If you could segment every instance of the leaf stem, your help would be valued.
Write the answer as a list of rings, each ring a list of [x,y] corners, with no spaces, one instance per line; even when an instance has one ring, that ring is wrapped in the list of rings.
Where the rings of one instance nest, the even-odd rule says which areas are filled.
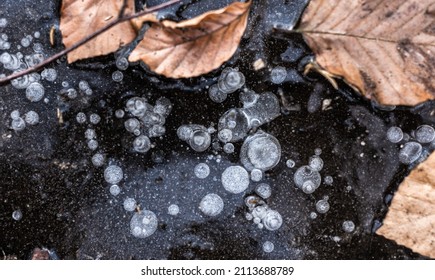
[[[12,74],[0,79],[0,85],[7,83],[14,79],[18,78],[36,71],[50,63],[65,55],[83,45],[111,28],[116,25],[123,22],[157,11],[172,5],[183,0],[170,0],[170,1],[154,6],[150,8],[146,8],[142,11],[129,15],[122,16],[111,22],[102,28],[84,38],[76,43],[70,47],[63,50],[57,53],[38,64],[25,70]]]

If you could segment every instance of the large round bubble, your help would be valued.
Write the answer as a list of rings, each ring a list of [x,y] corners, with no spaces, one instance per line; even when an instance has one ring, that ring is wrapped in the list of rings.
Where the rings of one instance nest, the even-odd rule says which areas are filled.
[[[221,213],[224,207],[224,203],[222,199],[219,195],[212,193],[211,194],[207,194],[201,201],[199,207],[199,208],[205,215],[210,216],[216,216]]]
[[[222,184],[225,189],[226,190],[231,193],[237,194],[242,192],[246,190],[248,188],[249,184],[249,175],[248,173],[243,167],[239,166],[231,166],[227,168],[226,168],[222,174],[221,178]]]
[[[143,210],[139,212],[134,214],[130,222],[130,226],[131,234],[136,237],[139,238],[145,238],[152,235],[157,229],[158,223],[158,221],[156,215],[151,211],[147,210]]]
[[[251,171],[256,168],[265,171],[271,169],[277,165],[281,157],[281,147],[277,139],[273,136],[269,134],[263,132],[259,132],[254,135],[247,138],[243,144],[241,149],[240,156],[241,161],[244,166],[247,170]]]

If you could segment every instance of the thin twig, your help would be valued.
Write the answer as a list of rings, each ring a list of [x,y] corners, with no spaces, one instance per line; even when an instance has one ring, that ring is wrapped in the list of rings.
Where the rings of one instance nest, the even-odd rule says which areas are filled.
[[[14,79],[18,78],[36,71],[50,63],[65,55],[81,46],[86,43],[118,24],[159,10],[165,8],[183,0],[171,0],[162,4],[154,6],[150,8],[146,8],[142,11],[129,15],[118,18],[99,30],[79,41],[70,47],[48,58],[42,62],[38,64],[23,71],[12,74],[4,78],[0,78],[0,85],[9,82]]]
[[[120,11],[118,15],[118,19],[121,18],[123,18],[125,13],[125,11],[128,5],[127,2],[129,0],[123,0],[123,3],[121,7]]]

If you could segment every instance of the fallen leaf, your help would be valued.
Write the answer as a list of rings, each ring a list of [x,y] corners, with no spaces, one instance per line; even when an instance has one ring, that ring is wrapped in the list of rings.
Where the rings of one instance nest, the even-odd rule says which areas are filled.
[[[208,12],[194,18],[177,23],[172,21],[166,20],[159,22],[154,15],[148,15],[136,21],[136,24],[146,21],[152,21],[151,26],[145,34],[143,39],[129,56],[129,60],[133,62],[140,60],[147,64],[152,71],[170,78],[185,78],[198,76],[209,72],[219,67],[233,55],[237,48],[246,27],[251,1],[245,3],[237,2],[231,4],[225,8]]]
[[[393,0],[389,1],[375,0],[362,1],[358,0],[311,0],[302,18],[299,30],[315,54],[317,63],[332,74],[343,77],[349,83],[361,91],[363,95],[385,105],[414,105],[435,98],[435,80],[432,75],[435,71],[435,0]]]
[[[405,246],[420,254],[433,258],[435,258],[435,161],[435,151],[428,159],[416,167],[405,179],[400,185],[398,190],[395,194],[386,217],[381,228],[376,233],[393,240],[397,243]]]
[[[124,0],[62,0],[60,28],[63,36],[63,42],[66,47],[69,47],[117,19]],[[68,54],[68,62],[71,63],[78,60],[108,54],[118,50],[120,47],[129,43],[137,36],[136,32],[130,22],[125,22],[117,25],[106,31],[87,43]],[[128,0],[125,15],[134,13],[134,0]]]

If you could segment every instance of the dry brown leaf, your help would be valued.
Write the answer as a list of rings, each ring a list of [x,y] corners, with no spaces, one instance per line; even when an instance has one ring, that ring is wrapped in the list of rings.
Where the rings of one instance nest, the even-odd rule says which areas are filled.
[[[354,0],[311,0],[308,7],[303,16],[300,27],[305,39],[316,55],[316,61],[329,72],[335,75],[344,77],[347,82],[356,87],[367,97],[387,105],[414,105],[435,98],[435,80],[432,76],[435,72],[435,0],[370,0],[366,1]]]
[[[140,23],[144,21],[149,21],[153,22],[145,34],[143,39],[134,50],[129,57],[130,62],[141,60],[149,66],[151,70],[166,77],[177,78],[185,78],[198,76],[209,72],[219,67],[233,55],[237,48],[246,27],[251,1],[244,3],[236,2],[222,9],[211,11],[189,20],[183,21],[178,23],[167,20],[160,22],[154,17],[149,15],[139,20]]]
[[[124,0],[62,0],[60,28],[62,32],[64,46],[69,47],[91,34],[107,25],[112,21],[116,20]],[[68,62],[71,63],[78,60],[108,54],[117,50],[122,46],[131,42],[136,36],[136,32],[130,22],[124,22],[113,27],[87,43],[68,54]],[[125,14],[130,14],[134,13],[134,0],[128,0]]]
[[[413,251],[435,259],[435,160],[435,151],[427,160],[416,167],[405,179],[400,185],[398,190],[395,194],[387,215],[383,222],[383,226],[376,233],[381,235],[413,250]]]

